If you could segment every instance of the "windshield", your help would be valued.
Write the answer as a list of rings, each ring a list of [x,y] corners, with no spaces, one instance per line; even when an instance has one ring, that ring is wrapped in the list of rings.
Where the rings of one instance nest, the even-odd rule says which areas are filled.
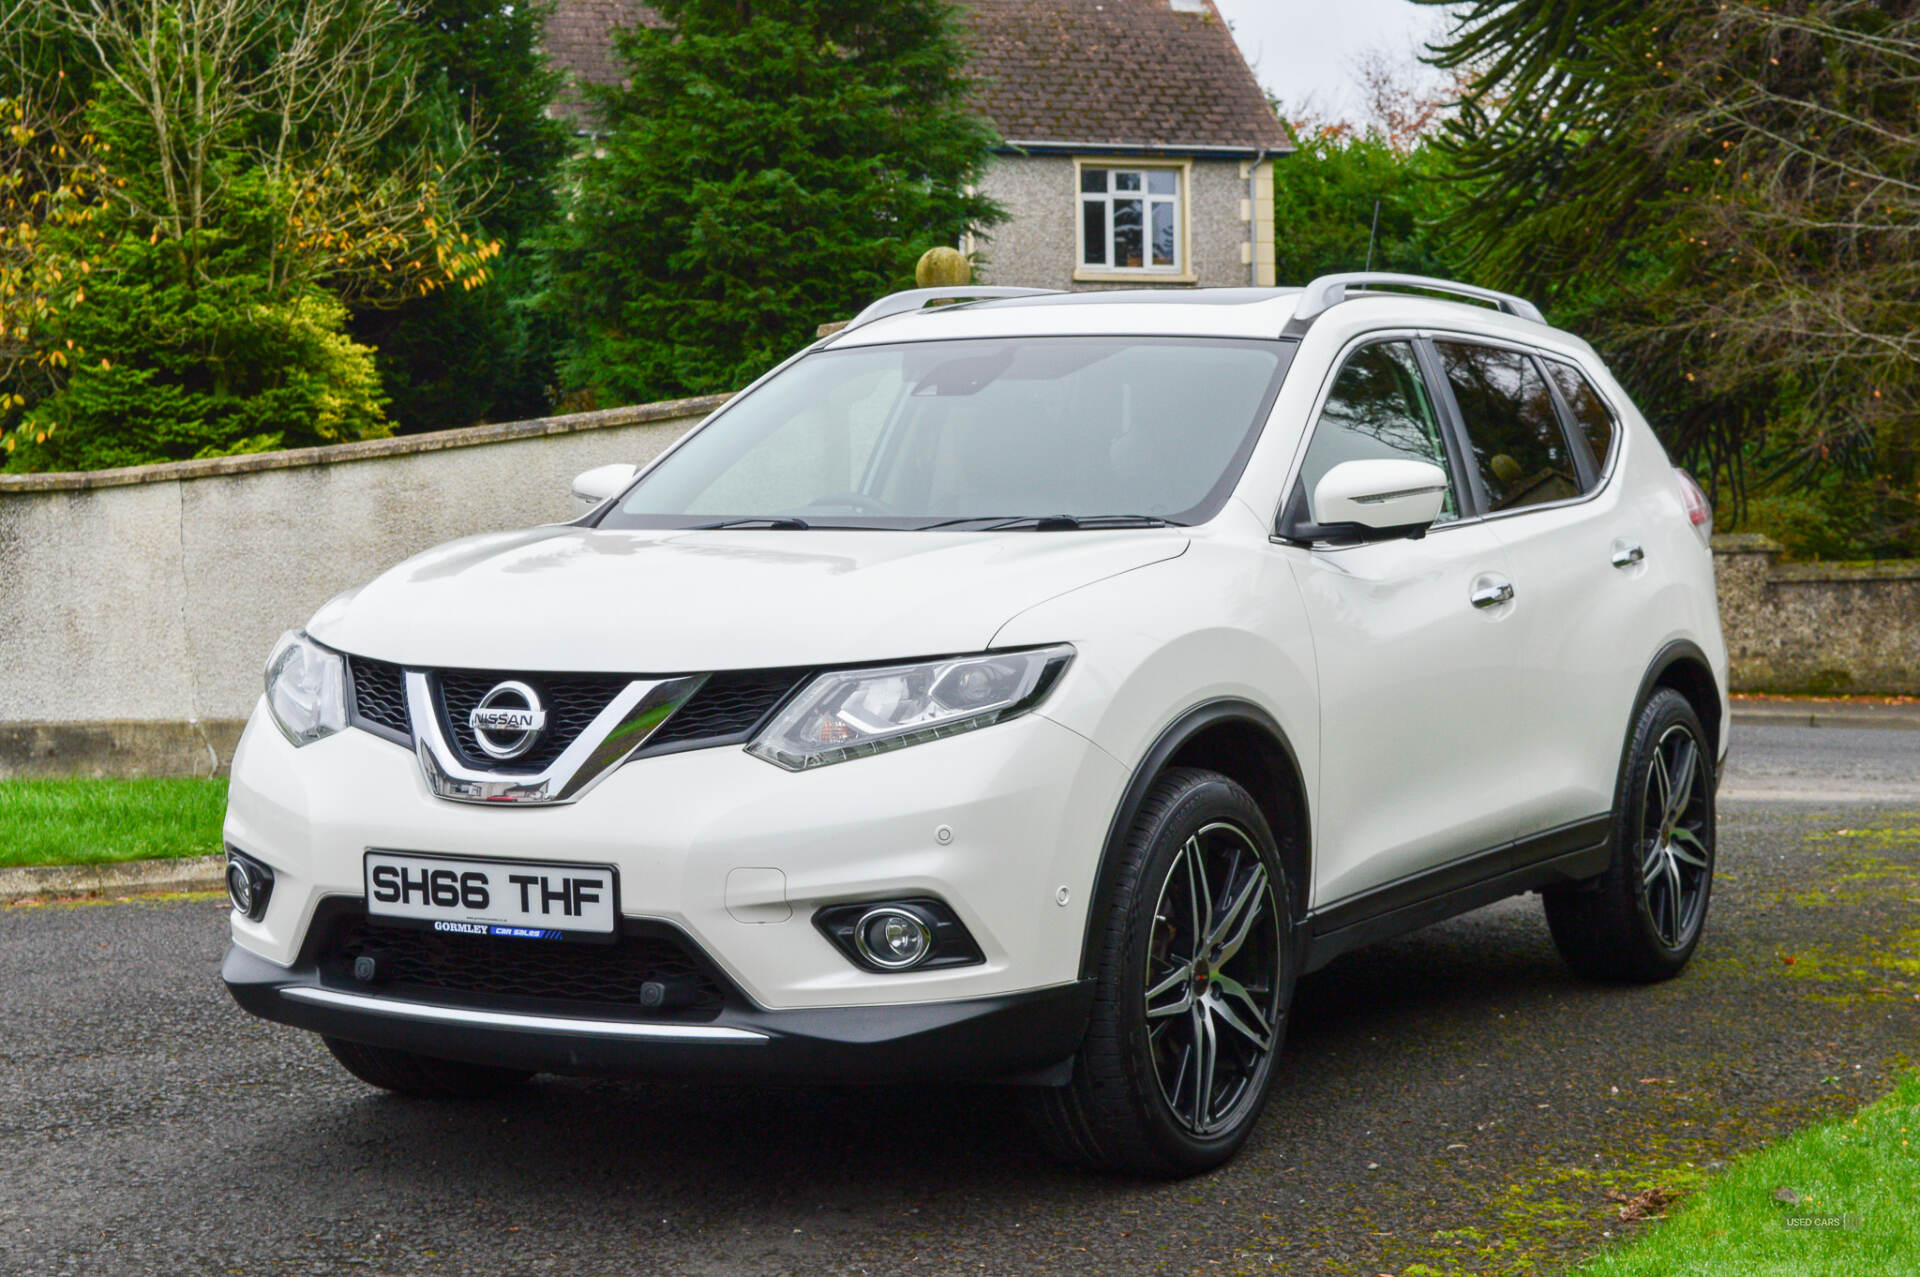
[[[1132,522],[1198,523],[1217,512],[1240,473],[1293,353],[1293,342],[1117,337],[922,342],[814,352],[732,405],[648,472],[598,523],[607,529],[712,526],[900,528],[1018,526],[1061,528]]]

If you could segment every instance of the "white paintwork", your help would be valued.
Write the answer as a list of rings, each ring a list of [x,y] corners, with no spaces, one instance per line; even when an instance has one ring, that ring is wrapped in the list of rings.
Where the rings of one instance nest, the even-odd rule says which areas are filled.
[[[1486,526],[1473,524],[1438,528],[1422,538],[1289,554],[1314,640],[1321,714],[1316,901],[1327,903],[1516,837],[1510,770],[1523,756],[1510,734],[1511,669],[1522,659],[1513,603],[1479,610],[1469,600],[1478,584],[1510,576],[1506,552]]]
[[[1374,529],[1426,527],[1440,515],[1449,481],[1444,469],[1424,462],[1379,459],[1345,462],[1332,467],[1314,487],[1312,505],[1316,519],[1323,524],[1351,523]]]
[[[291,964],[316,904],[329,895],[362,895],[362,855],[369,846],[479,858],[543,858],[614,866],[624,915],[662,919],[683,927],[758,1004],[772,1009],[981,996],[1065,982],[1075,977],[1092,863],[1128,776],[1123,766],[1084,738],[1038,715],[924,745],[800,773],[784,771],[732,747],[664,755],[618,769],[577,804],[505,809],[442,801],[428,793],[415,758],[402,747],[359,731],[345,732],[296,751],[258,711],[236,752],[225,837],[276,870],[275,886],[262,923],[233,919],[235,939],[271,962]],[[877,889],[937,895],[950,902],[982,946],[985,964],[892,976],[863,972],[849,964],[810,923],[819,906],[872,895]],[[791,917],[787,922],[742,921],[729,912],[728,879],[735,868],[779,868]],[[1061,884],[1071,886],[1069,907],[1054,900]]]
[[[626,463],[610,463],[583,472],[575,477],[570,486],[576,517],[589,513],[601,503],[622,491],[632,480],[639,468]]]
[[[296,751],[257,711],[235,760],[226,837],[279,874],[265,920],[232,922],[237,943],[274,962],[291,963],[321,898],[360,894],[364,848],[612,864],[624,913],[676,922],[764,1008],[900,1004],[1031,990],[1075,979],[1101,849],[1126,786],[1162,731],[1195,706],[1224,697],[1252,702],[1285,733],[1311,807],[1309,899],[1317,907],[1472,851],[1607,809],[1637,681],[1671,639],[1696,642],[1726,684],[1710,557],[1687,523],[1665,454],[1584,341],[1542,326],[1458,303],[1371,293],[1336,304],[1310,326],[1231,498],[1201,527],[1082,532],[605,531],[564,525],[458,541],[417,557],[322,609],[308,627],[318,641],[360,655],[419,666],[676,674],[740,668],[884,662],[1005,647],[1073,644],[1076,658],[1039,710],[1009,722],[884,754],[792,774],[729,746],[639,759],[572,805],[503,810],[434,799],[408,750],[354,729]],[[1362,337],[1449,332],[1499,337],[1578,362],[1622,414],[1625,437],[1606,487],[1581,503],[1435,527],[1424,537],[1341,547],[1282,544],[1271,536],[1315,413],[1345,350]],[[1277,338],[1295,310],[1294,290],[1216,302],[1191,292],[1130,301],[1106,294],[999,301],[890,316],[822,345],[1054,334],[1163,334]],[[856,970],[810,923],[819,906],[902,892],[948,900],[982,946],[986,963],[892,976]],[[1644,547],[1643,561],[1616,569],[1611,548],[1623,538]],[[1474,593],[1505,584],[1511,600],[1476,608]]]
[[[315,639],[339,650],[420,666],[667,673],[888,660],[979,651],[1006,617],[1063,591],[1184,552],[1187,529],[1144,529],[1064,536],[1027,533],[719,530],[713,531],[607,531],[559,525],[457,541],[406,561],[355,593],[324,605],[306,628]]]

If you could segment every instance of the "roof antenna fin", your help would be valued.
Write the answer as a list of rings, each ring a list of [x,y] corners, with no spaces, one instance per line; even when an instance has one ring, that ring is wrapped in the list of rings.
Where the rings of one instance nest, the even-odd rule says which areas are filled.
[[[1381,200],[1377,197],[1374,202],[1368,249],[1364,270],[1371,271],[1377,234]]]

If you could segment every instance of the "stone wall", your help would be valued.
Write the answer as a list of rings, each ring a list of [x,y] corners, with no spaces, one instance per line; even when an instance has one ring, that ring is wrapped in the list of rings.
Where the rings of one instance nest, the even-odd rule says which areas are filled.
[[[428,547],[460,536],[570,519],[572,476],[600,464],[648,461],[724,399],[713,397],[323,448],[73,474],[0,476],[0,626],[7,657],[0,665],[0,776],[41,772],[120,774],[219,770],[259,693],[262,662],[278,633],[301,624],[326,600]]]
[[[1761,535],[1716,536],[1714,546],[1723,621],[1734,691],[1833,694],[1920,694],[1920,559],[1863,564],[1781,563],[1782,547]]]

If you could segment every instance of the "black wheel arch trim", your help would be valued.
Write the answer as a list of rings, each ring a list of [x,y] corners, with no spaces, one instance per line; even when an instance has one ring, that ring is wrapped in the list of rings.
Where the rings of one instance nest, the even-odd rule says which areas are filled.
[[[1303,785],[1297,752],[1276,719],[1257,703],[1240,698],[1217,698],[1192,707],[1163,729],[1135,767],[1110,824],[1094,874],[1092,889],[1083,929],[1079,975],[1084,979],[1093,979],[1094,927],[1105,916],[1113,888],[1112,865],[1116,862],[1153,783],[1181,748],[1205,731],[1220,725],[1237,723],[1253,727],[1271,739],[1284,752],[1294,792],[1291,796],[1298,808],[1300,828],[1292,833],[1302,841],[1303,864],[1312,865],[1310,806]],[[1289,884],[1302,891],[1306,884]],[[1274,830],[1277,839],[1286,831]]]
[[[1724,692],[1715,676],[1713,666],[1703,649],[1689,639],[1677,639],[1668,642],[1656,653],[1644,673],[1629,714],[1621,754],[1624,759],[1640,711],[1664,677],[1674,666],[1684,662],[1698,667],[1713,692],[1711,711],[1701,715],[1702,723],[1712,735],[1716,785],[1720,764],[1726,753],[1728,724],[1723,719],[1720,703]]]

